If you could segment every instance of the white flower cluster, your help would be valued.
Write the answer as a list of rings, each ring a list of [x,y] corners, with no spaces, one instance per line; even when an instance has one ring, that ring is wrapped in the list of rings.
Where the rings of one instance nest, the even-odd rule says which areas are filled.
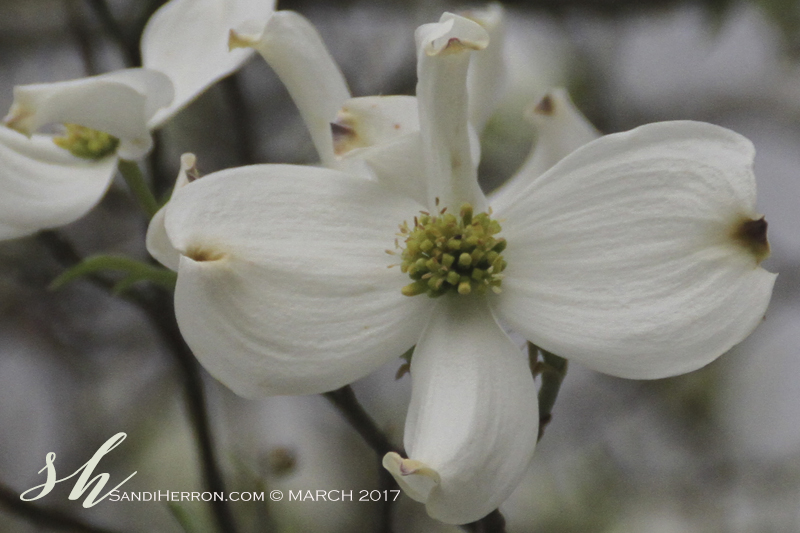
[[[410,370],[413,387],[403,441],[408,458],[389,452],[382,462],[409,496],[425,504],[431,517],[459,525],[484,517],[506,499],[519,482],[533,454],[539,428],[536,388],[526,358],[503,330],[504,324],[545,350],[616,376],[649,380],[687,372],[709,363],[748,335],[763,318],[776,276],[758,266],[768,254],[765,221],[755,210],[754,150],[747,138],[712,124],[684,121],[649,124],[628,132],[599,136],[561,89],[553,89],[532,112],[539,139],[527,163],[505,186],[486,196],[477,183],[478,139],[502,87],[503,10],[497,5],[459,15],[450,13],[417,29],[417,95],[352,98],[342,75],[313,26],[296,12],[274,11],[270,0],[172,0],[153,16],[141,40],[145,68],[61,83],[18,87],[6,124],[28,135],[47,123],[70,123],[106,133],[120,140],[115,154],[95,160],[77,159],[39,134],[29,138],[0,128],[0,237],[11,238],[73,221],[93,206],[104,193],[118,159],[142,158],[152,144],[149,134],[212,83],[238,67],[255,48],[285,83],[308,127],[323,166],[253,165],[190,179],[195,157],[187,155],[172,199],[151,219],[147,249],[162,263],[177,272],[176,313],[183,335],[206,370],[235,391],[246,396],[319,393],[343,387],[414,347]],[[417,216],[457,214],[466,203],[502,225],[504,267],[497,291],[437,291],[434,297],[402,294],[409,280],[386,249],[394,249],[398,225]],[[462,231],[455,227],[440,244],[436,233],[413,244],[460,251]],[[440,278],[459,280],[458,266],[432,255],[423,258]]]

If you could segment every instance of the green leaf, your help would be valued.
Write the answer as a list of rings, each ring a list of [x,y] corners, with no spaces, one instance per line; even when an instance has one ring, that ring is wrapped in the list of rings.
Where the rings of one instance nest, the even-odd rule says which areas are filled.
[[[176,273],[165,268],[144,263],[124,256],[102,255],[95,255],[87,258],[77,265],[69,269],[57,277],[50,285],[50,289],[56,290],[75,280],[102,272],[109,271],[120,271],[126,275],[113,286],[113,293],[118,295],[126,291],[134,284],[140,281],[148,281],[170,290],[174,290],[177,277]]]

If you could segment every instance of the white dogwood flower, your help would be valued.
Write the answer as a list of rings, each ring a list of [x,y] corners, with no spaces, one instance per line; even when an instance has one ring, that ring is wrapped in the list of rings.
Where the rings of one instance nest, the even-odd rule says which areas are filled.
[[[487,47],[488,35],[477,23],[446,13],[439,22],[417,29],[419,125],[423,163],[397,160],[394,172],[378,173],[373,179],[336,169],[282,165],[249,166],[210,174],[177,191],[166,210],[165,228],[172,245],[180,253],[175,301],[180,329],[201,363],[221,381],[241,395],[308,394],[336,389],[361,377],[416,345],[411,365],[413,387],[404,440],[409,459],[389,453],[383,462],[410,496],[425,503],[430,516],[456,525],[478,519],[497,507],[516,486],[534,451],[538,426],[536,390],[525,358],[497,322],[508,323],[538,346],[601,371],[628,378],[659,378],[700,368],[740,341],[762,320],[776,276],[758,267],[768,253],[765,222],[756,212],[752,145],[743,137],[714,125],[686,121],[653,124],[590,141],[537,177],[543,168],[533,164],[488,200],[478,187],[468,125],[467,71],[471,51]],[[424,176],[406,175],[422,166]],[[410,194],[409,183],[421,189]]]
[[[82,216],[100,200],[113,177],[118,159],[139,160],[152,149],[151,131],[161,126],[213,83],[237,69],[252,53],[247,50],[227,51],[228,29],[249,20],[266,20],[274,10],[274,0],[171,0],[154,13],[144,30],[141,47],[144,68],[128,69],[76,80],[15,87],[13,104],[5,121],[7,126],[33,139],[27,140],[21,135],[6,129],[0,132],[0,160],[8,162],[0,171],[0,186],[5,193],[0,200],[0,239],[24,236],[41,229],[66,224]],[[34,134],[42,128],[54,124],[65,124],[68,132],[53,145],[51,136]]]

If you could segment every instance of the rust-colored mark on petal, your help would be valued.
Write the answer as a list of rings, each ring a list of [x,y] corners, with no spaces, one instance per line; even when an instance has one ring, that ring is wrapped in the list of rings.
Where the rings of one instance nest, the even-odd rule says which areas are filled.
[[[533,111],[537,114],[550,116],[554,114],[555,108],[555,104],[551,96],[548,94],[542,98],[540,102],[536,105]]]
[[[2,119],[2,123],[7,127],[25,135],[30,137],[32,133],[28,125],[29,120],[35,113],[34,111],[17,103],[14,103],[9,111],[8,115]]]
[[[330,123],[333,142],[334,153],[337,155],[342,155],[357,146],[358,142],[358,134],[354,128],[340,121]]]
[[[463,51],[474,50],[482,50],[485,46],[469,41],[463,41],[460,39],[455,37],[451,37],[445,46],[438,50],[434,45],[426,52],[428,56],[444,55],[463,52]]]
[[[193,246],[187,249],[184,255],[196,262],[208,262],[221,260],[225,257],[225,253],[205,247],[199,246]]]
[[[767,232],[768,224],[763,216],[759,219],[746,219],[741,221],[734,227],[733,236],[736,241],[747,249],[754,257],[759,264],[770,255],[770,248],[767,236]]]
[[[190,183],[200,178],[201,174],[197,167],[197,157],[192,153],[183,153],[180,159],[182,172],[186,175],[186,182]]]

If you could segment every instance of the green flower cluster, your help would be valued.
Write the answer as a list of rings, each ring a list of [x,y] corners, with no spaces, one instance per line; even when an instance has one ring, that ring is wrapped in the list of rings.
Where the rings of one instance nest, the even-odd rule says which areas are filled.
[[[64,136],[54,138],[53,141],[56,145],[72,153],[74,156],[85,159],[98,160],[115,153],[119,144],[119,139],[106,133],[75,124],[65,124],[66,131]]]
[[[403,295],[410,296],[426,293],[431,297],[439,297],[453,290],[464,296],[475,291],[481,293],[488,289],[499,292],[506,263],[501,253],[506,247],[506,239],[494,237],[502,230],[500,224],[490,218],[490,213],[481,213],[474,216],[471,204],[463,204],[459,217],[446,212],[446,208],[436,215],[423,212],[420,217],[415,217],[413,229],[405,221],[400,227],[400,236],[405,238],[405,247],[402,252],[401,270],[414,281],[402,289]]]

